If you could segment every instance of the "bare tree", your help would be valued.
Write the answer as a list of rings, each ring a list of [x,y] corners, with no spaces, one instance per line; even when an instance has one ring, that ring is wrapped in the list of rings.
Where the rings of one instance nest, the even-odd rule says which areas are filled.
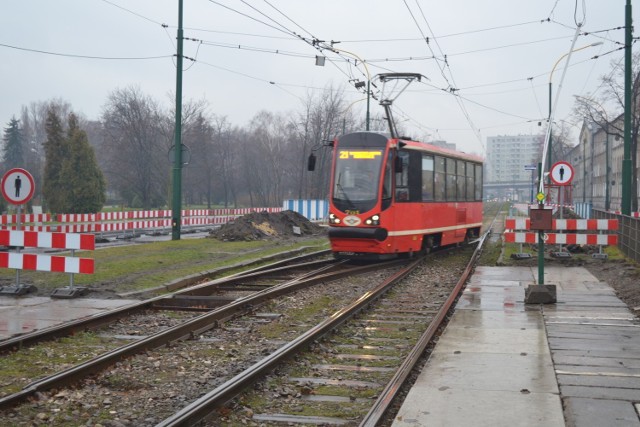
[[[240,139],[241,130],[237,129],[233,130],[230,124],[225,116],[213,116],[213,138],[211,142],[211,150],[207,156],[207,161],[211,168],[209,169],[211,185],[218,184],[220,188],[220,197],[224,204],[225,208],[230,205],[237,206],[236,193],[237,195],[238,171],[237,162],[238,156],[237,143]]]
[[[118,89],[112,92],[103,108],[102,119],[105,132],[105,141],[100,154],[104,156],[105,174],[113,189],[117,190],[122,198],[131,206],[141,207],[145,209],[164,205],[166,201],[168,178],[167,155],[167,144],[161,124],[163,116],[156,101],[145,95],[136,86],[123,89]]]

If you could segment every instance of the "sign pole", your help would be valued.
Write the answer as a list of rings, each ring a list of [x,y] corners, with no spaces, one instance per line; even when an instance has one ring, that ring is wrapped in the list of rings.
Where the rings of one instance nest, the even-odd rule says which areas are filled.
[[[22,205],[17,205],[17,212],[16,227],[18,231],[21,230]],[[16,269],[16,288],[18,288],[21,286],[20,281],[20,269]],[[20,254],[21,248],[19,247],[20,246],[16,247],[16,252]]]
[[[556,285],[545,285],[544,274],[544,269],[545,231],[552,229],[552,209],[544,209],[544,202],[545,196],[541,190],[537,195],[538,205],[538,209],[530,209],[530,229],[538,231],[538,281],[528,286],[525,290],[525,304],[543,304],[556,303]],[[543,178],[542,162],[538,162],[538,176],[541,181]]]
[[[20,168],[12,168],[4,174],[0,183],[0,188],[4,197],[8,202],[17,206],[16,227],[18,231],[22,229],[22,205],[27,203],[33,196],[35,188],[35,184],[32,175],[24,169]],[[16,282],[15,286],[0,287],[0,294],[18,295],[22,295],[37,289],[33,285],[25,286],[20,283],[20,269],[16,268]],[[15,250],[17,254],[21,252],[21,247],[17,246]]]
[[[538,230],[538,285],[543,285],[544,283],[544,238],[543,240],[544,230]],[[543,179],[543,174],[542,163],[538,163],[538,179],[541,180]],[[544,209],[543,198],[538,197],[539,201],[538,209]]]

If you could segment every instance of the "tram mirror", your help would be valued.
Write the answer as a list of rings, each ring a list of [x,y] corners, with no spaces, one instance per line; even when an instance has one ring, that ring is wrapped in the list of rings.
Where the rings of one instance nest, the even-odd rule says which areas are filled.
[[[316,157],[313,153],[309,155],[308,160],[307,167],[308,171],[314,171],[315,169]]]

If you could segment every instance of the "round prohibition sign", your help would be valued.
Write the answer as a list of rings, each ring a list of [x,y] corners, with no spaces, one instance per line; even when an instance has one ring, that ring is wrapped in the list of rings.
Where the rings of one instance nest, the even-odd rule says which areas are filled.
[[[35,188],[35,184],[32,175],[24,169],[20,168],[14,168],[5,173],[0,184],[4,198],[9,202],[16,205],[26,204],[33,196]]]
[[[574,170],[572,166],[568,162],[560,161],[553,164],[550,171],[550,177],[551,181],[557,185],[568,185],[572,181],[574,174]]]

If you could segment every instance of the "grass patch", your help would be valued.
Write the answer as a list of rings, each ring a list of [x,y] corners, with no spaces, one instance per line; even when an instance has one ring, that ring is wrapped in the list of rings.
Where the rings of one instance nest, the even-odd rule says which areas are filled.
[[[233,242],[223,242],[208,238],[201,239],[186,239],[175,241],[156,242],[145,244],[104,248],[89,252],[76,252],[77,257],[95,258],[95,273],[90,275],[80,274],[74,275],[74,284],[78,286],[98,286],[117,292],[140,290],[155,287],[186,276],[240,263],[245,261],[307,246],[316,246],[311,252],[327,245],[326,238],[287,243],[267,241]],[[20,272],[22,282],[36,286],[40,290],[49,290],[70,285],[69,274],[59,273],[29,271],[25,270]],[[8,284],[15,280],[15,270],[3,268],[0,272],[0,282]]]
[[[478,261],[478,265],[485,266],[495,266],[499,259],[501,252],[502,248],[502,244],[500,241],[494,242],[486,241],[483,249],[481,253]]]

